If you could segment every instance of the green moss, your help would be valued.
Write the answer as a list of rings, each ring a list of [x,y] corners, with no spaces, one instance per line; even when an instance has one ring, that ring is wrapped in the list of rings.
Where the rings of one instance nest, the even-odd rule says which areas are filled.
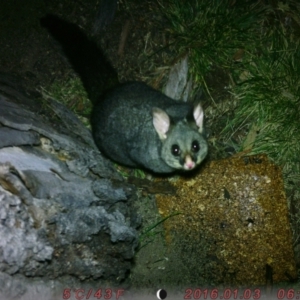
[[[76,78],[71,78],[65,81],[56,81],[51,84],[48,88],[46,88],[48,94],[52,97],[64,104],[78,116],[87,127],[90,127],[89,119],[92,107],[92,105],[89,100],[86,92],[79,78],[75,77]]]

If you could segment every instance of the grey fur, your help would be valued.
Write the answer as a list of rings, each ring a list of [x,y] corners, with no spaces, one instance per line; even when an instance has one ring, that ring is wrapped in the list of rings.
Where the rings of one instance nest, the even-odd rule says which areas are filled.
[[[131,167],[142,167],[157,173],[169,173],[179,170],[184,170],[184,163],[187,155],[190,155],[195,163],[195,166],[200,164],[207,155],[207,143],[202,134],[202,128],[203,116],[198,126],[194,120],[188,121],[186,118],[193,109],[192,104],[175,101],[141,82],[133,82],[124,84],[114,88],[106,93],[98,102],[95,106],[92,117],[92,123],[94,139],[99,149],[116,162]],[[153,108],[158,108],[165,112],[173,122],[166,133],[166,138],[160,137],[153,124]],[[177,156],[173,155],[171,150],[173,144],[177,144],[181,150],[181,155]],[[198,152],[195,153],[191,150],[193,141],[198,141],[200,148]]]
[[[207,143],[202,135],[203,127],[203,110],[199,104],[193,108],[192,104],[176,101],[155,90],[141,82],[131,82],[120,84],[117,80],[117,75],[96,43],[88,38],[84,32],[77,26],[52,15],[48,15],[41,19],[41,25],[46,28],[60,44],[65,54],[75,70],[80,76],[94,107],[92,115],[92,126],[94,139],[99,149],[114,161],[127,166],[139,168],[145,168],[156,173],[170,173],[177,170],[191,170],[201,163],[207,153]]]

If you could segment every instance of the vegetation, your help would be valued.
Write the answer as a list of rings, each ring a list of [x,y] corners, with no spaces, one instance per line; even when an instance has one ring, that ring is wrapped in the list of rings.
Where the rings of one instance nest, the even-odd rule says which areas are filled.
[[[267,8],[254,4],[249,1],[238,1],[238,2],[226,0],[190,0],[186,1],[170,0],[167,5],[160,4],[169,22],[170,26],[169,30],[172,36],[173,43],[172,47],[177,49],[182,54],[189,53],[190,57],[191,67],[190,71],[196,81],[200,81],[204,80],[205,75],[215,67],[219,67],[227,69],[231,67],[235,53],[240,49],[254,49],[257,44],[257,35],[259,35],[260,24],[263,20]]]
[[[90,127],[89,119],[91,111],[91,104],[86,92],[78,76],[64,81],[55,81],[48,87],[46,91],[50,96],[64,104],[70,109],[77,114],[77,115],[87,127]]]
[[[237,143],[240,151],[248,150],[250,154],[265,153],[277,164],[282,167],[284,174],[286,187],[289,192],[290,199],[298,199],[293,204],[300,212],[300,161],[299,157],[300,145],[300,45],[300,3],[294,0],[276,1],[253,1],[213,0],[170,0],[166,3],[161,1],[161,8],[168,19],[172,41],[171,47],[179,52],[179,56],[189,53],[190,59],[190,74],[195,82],[205,87],[213,100],[213,91],[207,80],[214,71],[220,69],[227,74],[229,94],[224,95],[224,103],[229,97],[227,122],[219,139],[224,139],[227,144]],[[295,217],[296,227],[300,224],[300,213]],[[213,101],[213,106],[219,106]]]
[[[163,233],[163,231],[161,230],[154,230],[161,224],[162,224],[170,218],[178,215],[182,213],[179,212],[175,212],[163,218],[147,227],[144,231],[140,233],[139,242],[139,246],[137,252],[139,251],[146,246],[154,241],[155,237],[156,236]]]

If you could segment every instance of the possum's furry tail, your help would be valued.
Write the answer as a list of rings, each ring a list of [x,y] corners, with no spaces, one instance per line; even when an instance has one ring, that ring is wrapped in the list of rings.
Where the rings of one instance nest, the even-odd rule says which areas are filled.
[[[104,54],[94,41],[90,40],[82,30],[78,26],[63,20],[54,15],[49,14],[41,19],[41,25],[46,28],[51,35],[58,41],[66,57],[67,57],[73,68],[79,75],[91,101],[94,105],[96,103],[104,91],[118,84],[118,77],[116,72],[106,58]]]

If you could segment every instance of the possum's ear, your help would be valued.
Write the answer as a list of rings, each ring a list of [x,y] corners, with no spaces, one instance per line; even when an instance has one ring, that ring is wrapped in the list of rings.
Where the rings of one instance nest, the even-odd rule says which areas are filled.
[[[197,126],[199,128],[198,130],[201,134],[203,131],[203,127],[204,113],[202,108],[200,104],[196,104],[198,105],[195,105],[193,112],[193,116]]]
[[[166,135],[169,130],[170,126],[170,119],[166,112],[158,108],[153,108],[152,110],[153,120],[153,124],[155,129],[158,134],[160,139],[162,140],[166,139],[167,135]]]

